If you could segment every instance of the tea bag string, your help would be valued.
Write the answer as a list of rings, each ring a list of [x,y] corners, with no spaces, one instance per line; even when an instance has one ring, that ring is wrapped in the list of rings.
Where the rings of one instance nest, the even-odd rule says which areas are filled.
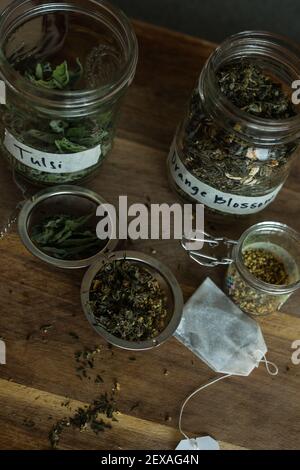
[[[198,388],[189,395],[186,399],[182,405],[180,412],[179,419],[179,431],[185,438],[189,440],[194,448],[198,448],[197,447],[196,443],[186,435],[182,429],[182,418],[184,410],[187,404],[196,394],[210,386],[218,382],[234,375],[235,374],[226,374],[211,381]],[[261,354],[262,358],[258,363],[264,363],[269,374],[269,375],[274,376],[278,375],[279,371],[278,366],[272,362],[267,360],[266,355],[260,350],[256,350],[257,353]]]
[[[203,390],[212,385],[222,380],[232,376],[234,374],[226,374],[211,381],[198,388],[188,396],[184,402],[181,407],[179,418],[179,430],[182,435],[187,439],[190,440],[194,448],[198,448],[195,445],[194,441],[187,436],[182,429],[182,418],[184,410],[187,404],[190,400],[192,398],[198,393]]]
[[[262,359],[258,362],[265,364],[267,371],[269,374],[269,375],[274,376],[278,375],[279,371],[278,366],[274,363],[270,361],[267,360],[266,355],[260,350],[258,350],[256,351],[262,355]]]

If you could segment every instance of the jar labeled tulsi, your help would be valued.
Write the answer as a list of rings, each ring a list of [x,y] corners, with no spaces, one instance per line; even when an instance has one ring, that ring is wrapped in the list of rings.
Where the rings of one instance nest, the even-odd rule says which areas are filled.
[[[3,13],[0,20],[0,72],[2,81],[0,89],[1,115],[0,127],[2,152],[16,172],[31,182],[39,184],[52,184],[77,182],[93,174],[99,167],[112,147],[121,100],[134,77],[138,54],[137,41],[131,25],[123,13],[106,3],[93,0],[43,1],[26,0],[22,2],[13,2]]]

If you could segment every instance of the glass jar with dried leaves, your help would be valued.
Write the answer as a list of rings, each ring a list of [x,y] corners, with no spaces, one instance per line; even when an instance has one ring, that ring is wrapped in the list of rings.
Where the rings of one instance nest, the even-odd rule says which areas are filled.
[[[263,222],[250,227],[242,236],[233,248],[232,255],[233,262],[229,265],[226,277],[225,290],[234,302],[245,312],[254,316],[261,316],[271,314],[279,310],[292,294],[300,289],[300,235],[290,227],[277,222]]]
[[[120,102],[134,77],[138,54],[137,40],[131,24],[122,12],[106,3],[93,0],[75,0],[59,1],[26,0],[12,2],[0,17],[0,77],[7,91],[2,98],[0,130],[0,139],[3,153],[17,172],[31,182],[43,185],[78,182],[95,173],[112,147]]]
[[[292,103],[292,84],[300,75],[300,49],[286,39],[265,32],[247,32],[232,36],[213,52],[202,71],[198,86],[192,94],[187,113],[176,134],[168,160],[169,177],[171,185],[183,199],[192,202],[204,203],[208,211],[218,215],[235,216],[249,215],[261,211],[275,199],[288,176],[292,161],[298,153],[300,132],[300,116],[296,105]]]

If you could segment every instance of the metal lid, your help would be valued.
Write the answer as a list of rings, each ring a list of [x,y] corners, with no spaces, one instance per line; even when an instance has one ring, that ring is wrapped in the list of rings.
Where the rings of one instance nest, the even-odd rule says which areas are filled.
[[[68,214],[76,216],[84,215],[94,210],[95,212],[95,217],[92,222],[95,224],[95,230],[98,221],[96,215],[96,207],[107,202],[103,198],[91,190],[81,187],[70,185],[60,185],[48,189],[42,190],[24,203],[18,218],[18,229],[21,240],[27,249],[35,256],[48,264],[53,265],[59,268],[72,269],[85,268],[93,264],[99,257],[105,253],[111,252],[117,248],[118,240],[110,240],[103,242],[103,248],[91,257],[79,260],[61,260],[48,255],[38,248],[31,239],[30,232],[33,226],[39,223],[46,217],[59,214]],[[108,209],[108,213],[113,228],[116,221]]]
[[[181,320],[184,305],[182,291],[174,275],[167,267],[157,260],[149,256],[142,253],[131,251],[120,251],[104,256],[90,267],[83,278],[81,290],[81,296],[82,306],[87,318],[93,329],[110,343],[118,347],[125,349],[138,351],[147,350],[157,347],[171,337],[175,332]],[[167,306],[169,322],[162,332],[158,336],[151,340],[136,342],[123,340],[111,334],[106,330],[97,324],[89,303],[90,299],[90,288],[95,277],[104,265],[110,263],[115,260],[122,260],[126,258],[126,260],[139,265],[144,268],[149,272],[157,279],[167,298]]]

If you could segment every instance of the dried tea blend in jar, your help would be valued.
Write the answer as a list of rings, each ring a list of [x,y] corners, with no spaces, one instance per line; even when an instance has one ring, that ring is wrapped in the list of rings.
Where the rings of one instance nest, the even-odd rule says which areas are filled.
[[[289,283],[289,276],[286,270],[285,265],[279,258],[272,253],[271,249],[265,249],[261,248],[257,249],[253,248],[248,248],[243,253],[243,262],[246,268],[258,279],[266,283],[276,285],[284,285]]]
[[[97,170],[112,147],[121,100],[134,77],[138,56],[137,40],[131,25],[123,13],[106,3],[93,0],[69,0],[65,2],[26,0],[22,2],[13,2],[3,13],[0,20],[0,75],[5,84],[5,105],[1,106],[1,132],[2,152],[10,162],[15,171],[31,182],[44,185],[78,182],[93,174]]]
[[[261,211],[275,199],[288,175],[293,160],[299,151],[300,119],[297,108],[291,101],[292,83],[300,74],[300,51],[291,42],[267,33],[246,32],[233,36],[223,43],[210,57],[201,74],[198,86],[192,95],[187,114],[177,131],[168,160],[169,177],[171,185],[185,201],[203,203],[208,211],[218,215],[235,216],[248,215]]]
[[[244,312],[256,316],[270,314],[280,309],[293,293],[300,289],[300,235],[288,226],[277,222],[262,222],[252,226],[244,232],[238,241],[222,237],[214,237],[206,233],[203,234],[203,250],[191,250],[190,248],[193,238],[184,238],[181,245],[188,253],[189,257],[200,265],[211,268],[219,266],[228,266],[225,282],[225,291]],[[197,243],[201,239],[197,235]]]
[[[271,314],[280,309],[283,304],[287,301],[290,295],[300,287],[300,237],[298,233],[283,224],[269,222],[265,222],[256,225],[247,230],[233,249],[233,260],[228,269],[225,286],[227,293],[240,308],[247,313],[255,316]]]

